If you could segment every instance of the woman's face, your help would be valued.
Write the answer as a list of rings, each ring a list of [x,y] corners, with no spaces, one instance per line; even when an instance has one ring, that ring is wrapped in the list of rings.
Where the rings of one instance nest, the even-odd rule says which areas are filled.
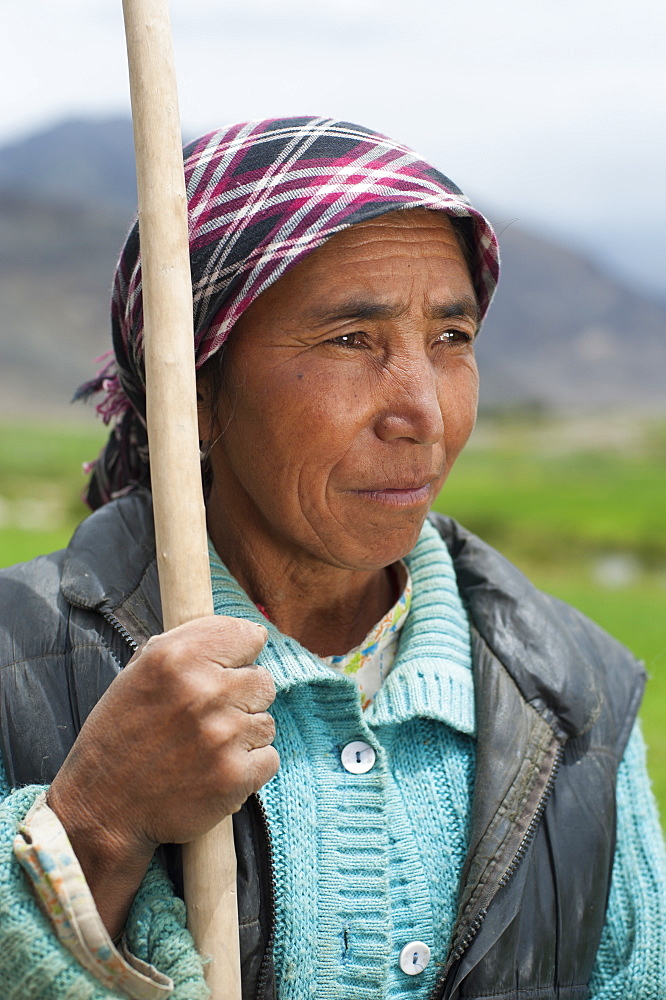
[[[478,382],[473,343],[478,323],[477,305],[468,269],[448,219],[440,213],[414,210],[390,213],[337,234],[269,288],[247,309],[233,330],[225,352],[225,386],[214,417],[211,458],[214,481],[208,516],[232,522],[251,548],[253,541],[288,559],[359,570],[380,569],[405,555],[415,544],[427,512],[474,427]]]

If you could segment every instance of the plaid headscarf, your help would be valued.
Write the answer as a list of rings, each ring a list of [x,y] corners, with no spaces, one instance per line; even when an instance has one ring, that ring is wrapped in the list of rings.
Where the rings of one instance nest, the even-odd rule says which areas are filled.
[[[499,267],[497,242],[489,223],[476,211],[455,184],[405,146],[362,127],[327,118],[303,117],[241,123],[207,134],[183,149],[188,206],[196,365],[198,369],[223,345],[235,322],[260,293],[332,235],[355,224],[399,209],[420,207],[472,218],[475,249],[472,276],[481,315],[485,315],[497,282]],[[93,510],[137,485],[149,485],[148,446],[145,428],[145,388],[141,270],[138,223],[134,222],[115,271],[112,301],[113,357],[94,380],[81,387],[74,398],[87,398],[100,390],[106,394],[97,409],[107,424],[115,418],[115,426],[93,469],[86,497]]]

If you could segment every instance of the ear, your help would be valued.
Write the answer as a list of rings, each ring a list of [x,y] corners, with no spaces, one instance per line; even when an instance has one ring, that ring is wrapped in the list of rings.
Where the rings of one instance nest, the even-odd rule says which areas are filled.
[[[202,442],[210,439],[214,436],[217,423],[216,415],[213,411],[210,380],[204,377],[199,377],[196,384],[197,398],[198,426],[199,440]]]

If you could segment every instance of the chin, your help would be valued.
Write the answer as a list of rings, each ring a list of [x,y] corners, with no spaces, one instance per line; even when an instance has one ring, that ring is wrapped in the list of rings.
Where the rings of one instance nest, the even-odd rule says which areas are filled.
[[[378,525],[367,525],[367,529],[357,541],[356,562],[359,563],[358,555],[363,551],[366,557],[362,559],[363,565],[357,568],[369,570],[383,568],[402,559],[412,551],[417,542],[427,515],[430,511],[426,510],[417,517],[413,516],[409,518],[409,522],[405,523],[404,517],[401,525],[388,526],[384,524]]]

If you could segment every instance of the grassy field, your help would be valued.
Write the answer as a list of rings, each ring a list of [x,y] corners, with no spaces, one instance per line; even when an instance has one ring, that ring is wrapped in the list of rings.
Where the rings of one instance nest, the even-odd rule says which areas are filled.
[[[641,715],[648,744],[650,769],[664,819],[666,815],[666,424],[599,419],[576,422],[483,420],[441,494],[436,507],[454,516],[510,557],[539,586],[579,607],[636,652],[645,661],[651,678]],[[0,565],[7,565],[65,545],[75,525],[86,513],[79,497],[85,482],[80,463],[96,456],[106,432],[91,422],[91,426],[0,425]]]
[[[648,749],[650,770],[666,830],[666,472],[666,426],[661,422],[626,423],[619,418],[583,421],[576,424],[539,421],[535,424],[482,422],[439,497],[436,506],[482,536],[517,564],[537,586],[578,607],[634,651],[645,662],[650,678],[641,714]]]
[[[86,481],[81,463],[95,458],[107,436],[106,429],[91,420],[91,425],[54,426],[46,424],[0,424],[0,566],[6,566],[65,546],[75,527],[88,511],[80,497]]]

